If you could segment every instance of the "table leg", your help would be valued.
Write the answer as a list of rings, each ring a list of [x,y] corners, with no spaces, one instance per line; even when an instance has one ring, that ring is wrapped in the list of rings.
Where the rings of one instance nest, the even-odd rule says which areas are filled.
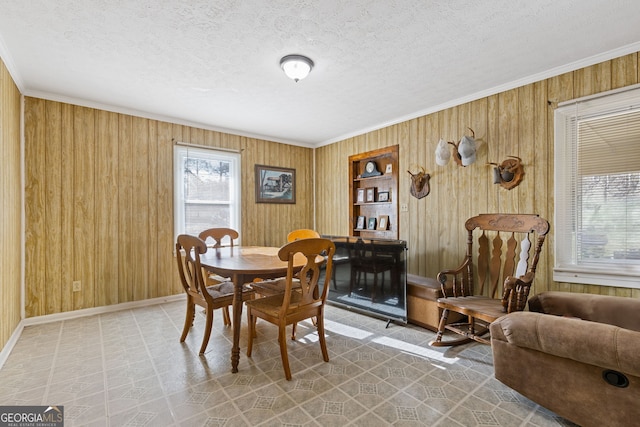
[[[244,275],[240,274],[235,274],[233,277],[234,289],[233,312],[232,326],[233,330],[233,343],[231,355],[232,373],[237,373],[240,356],[240,344],[239,346],[241,327],[242,312],[243,306],[242,293],[242,289],[244,281]]]

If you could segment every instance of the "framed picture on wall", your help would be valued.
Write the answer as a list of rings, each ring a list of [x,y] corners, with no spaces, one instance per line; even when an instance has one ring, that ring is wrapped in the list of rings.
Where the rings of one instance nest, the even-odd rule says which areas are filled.
[[[357,219],[356,225],[356,229],[364,229],[365,227],[365,223],[366,219],[365,216],[358,216]]]
[[[257,203],[285,203],[296,204],[295,179],[295,169],[276,167],[261,165],[255,165],[255,194]]]

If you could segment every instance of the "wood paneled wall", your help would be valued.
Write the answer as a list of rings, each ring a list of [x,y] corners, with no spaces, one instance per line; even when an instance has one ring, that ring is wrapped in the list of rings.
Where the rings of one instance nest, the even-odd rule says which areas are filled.
[[[309,227],[313,222],[313,149],[292,146],[34,98],[27,97],[25,101],[26,253],[26,317],[42,315],[171,295],[181,292],[173,256],[173,141],[238,150],[241,154],[242,180],[242,215],[241,236],[243,244],[282,245],[291,229]],[[255,204],[254,167],[256,163],[296,169],[297,174],[297,204]],[[82,292],[72,292],[72,283],[75,279],[82,282]]]
[[[7,343],[21,320],[21,181],[20,156],[20,128],[21,98],[19,91],[8,71],[4,63],[0,59],[0,217],[0,350]]]
[[[524,86],[322,147],[316,150],[318,181],[316,211],[317,229],[325,234],[348,235],[349,213],[348,159],[350,155],[396,144],[400,144],[400,204],[408,204],[408,212],[400,212],[400,238],[408,242],[408,272],[435,277],[440,269],[457,266],[462,259],[466,237],[464,226],[466,218],[481,213],[501,212],[512,213],[537,213],[551,222],[551,232],[545,244],[532,294],[546,290],[558,290],[640,297],[640,290],[553,282],[553,246],[554,136],[553,113],[557,103],[609,90],[640,83],[638,53],[636,53]],[[457,141],[465,134],[469,134],[468,127],[474,130],[477,139],[481,142],[475,164],[461,168],[451,161],[446,167],[436,166],[434,153],[438,140]],[[522,158],[525,174],[523,182],[510,191],[492,183],[492,168],[487,162],[501,162],[510,155]],[[431,194],[419,200],[409,196],[409,169],[415,172],[418,166],[424,167],[431,176]],[[323,169],[333,173],[322,174]]]
[[[314,227],[324,234],[348,235],[348,156],[395,144],[400,146],[400,204],[408,204],[408,211],[400,213],[400,238],[408,240],[409,273],[435,275],[440,268],[457,265],[464,248],[464,219],[481,212],[535,212],[552,221],[552,232],[547,241],[533,293],[549,289],[640,297],[638,290],[553,282],[553,110],[558,102],[638,83],[638,54],[632,54],[335,143],[315,150],[317,172],[314,172],[314,150],[33,98],[25,99],[26,316],[35,316],[180,293],[173,260],[173,203],[172,140],[242,151],[242,238],[244,244],[281,245],[290,229]],[[256,163],[297,169],[297,204],[255,204],[254,170]],[[19,205],[19,194],[4,182],[19,177],[19,162],[9,159],[17,154],[15,143],[19,113],[18,94],[12,81],[6,90],[8,73],[3,71],[2,138],[3,162],[9,162],[9,169],[3,168],[3,198],[8,191]],[[452,164],[436,167],[433,154],[439,137],[459,141],[470,126],[481,143],[476,164],[463,168]],[[523,158],[525,177],[521,185],[510,191],[492,183],[492,170],[486,163],[503,161],[509,154]],[[12,320],[20,308],[14,306],[18,293],[19,271],[8,277],[3,268],[2,302],[2,334],[13,332]],[[420,201],[409,196],[409,169],[414,170],[423,165],[431,175],[431,194]],[[19,218],[2,219],[3,234],[19,229]],[[73,280],[81,280],[83,290],[73,294],[71,287]],[[15,128],[8,132],[6,122]]]

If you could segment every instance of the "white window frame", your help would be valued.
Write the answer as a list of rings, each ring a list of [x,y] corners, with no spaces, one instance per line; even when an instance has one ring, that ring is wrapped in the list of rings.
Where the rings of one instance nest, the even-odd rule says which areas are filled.
[[[640,84],[626,88],[562,103],[555,111],[554,179],[555,195],[554,203],[555,215],[554,249],[555,259],[553,274],[553,280],[559,282],[634,288],[640,288],[640,262],[627,264],[611,262],[597,263],[578,262],[577,249],[577,238],[574,226],[577,222],[577,196],[578,160],[576,155],[577,149],[577,120],[640,109]]]
[[[237,231],[241,235],[241,157],[239,153],[233,151],[229,151],[180,143],[176,143],[174,147],[174,229],[175,237],[185,232],[185,203],[187,202],[184,190],[183,166],[185,157],[192,155],[202,158],[221,160],[229,162],[231,166],[229,171],[231,182],[230,201],[211,201],[211,203],[220,204],[227,204],[231,207],[230,220],[230,224],[224,225]],[[238,238],[237,244],[240,243]]]

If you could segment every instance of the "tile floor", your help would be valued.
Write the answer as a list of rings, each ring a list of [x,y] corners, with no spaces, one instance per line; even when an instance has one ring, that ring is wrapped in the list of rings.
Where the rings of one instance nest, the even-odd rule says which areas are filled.
[[[326,332],[331,362],[322,362],[316,332],[308,322],[299,324],[297,342],[288,341],[293,381],[284,380],[274,326],[260,321],[252,358],[246,357],[246,318],[243,319],[239,373],[230,374],[231,329],[223,327],[219,311],[214,317],[214,329],[205,357],[197,356],[205,317],[198,312],[195,325],[184,344],[178,343],[184,318],[184,302],[179,301],[111,313],[27,327],[0,372],[0,405],[64,405],[66,426],[383,426],[574,426],[503,385],[493,378],[491,350],[489,346],[474,344],[448,349],[428,347],[434,333],[414,326],[386,325],[385,321],[331,306],[326,309]]]

